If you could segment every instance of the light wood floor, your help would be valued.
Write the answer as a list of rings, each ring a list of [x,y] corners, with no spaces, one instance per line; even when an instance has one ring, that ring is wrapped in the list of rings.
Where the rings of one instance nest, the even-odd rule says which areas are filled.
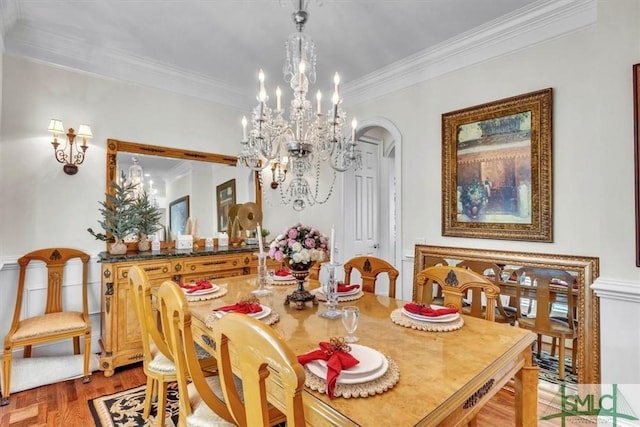
[[[140,364],[125,368],[121,368],[111,377],[105,378],[102,372],[93,373],[91,383],[83,384],[81,379],[71,380],[17,393],[11,395],[9,405],[0,407],[0,427],[84,427],[94,425],[87,401],[90,399],[135,387],[143,384],[147,381]],[[482,410],[478,416],[478,426],[485,427],[505,427],[512,426],[514,415],[513,411],[514,399],[513,394],[506,390],[501,390]],[[538,426],[554,426],[558,424],[540,422]]]

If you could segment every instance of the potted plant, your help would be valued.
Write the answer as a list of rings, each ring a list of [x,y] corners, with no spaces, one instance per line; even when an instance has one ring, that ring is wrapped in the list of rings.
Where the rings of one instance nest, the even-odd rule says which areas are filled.
[[[161,212],[152,202],[147,192],[143,191],[141,195],[138,198],[134,199],[133,207],[138,217],[137,227],[138,245],[138,251],[146,251],[150,250],[150,242],[148,236],[158,231],[161,227],[160,222],[161,216]]]
[[[109,242],[113,242],[109,250],[112,255],[126,254],[128,248],[124,242],[124,238],[129,235],[137,233],[140,220],[134,205],[134,200],[132,196],[135,185],[130,183],[126,183],[122,185],[112,181],[111,186],[114,191],[113,195],[105,192],[106,200],[98,203],[102,206],[99,210],[103,218],[99,223],[106,234],[93,232],[92,228],[88,228],[88,232],[97,239]]]

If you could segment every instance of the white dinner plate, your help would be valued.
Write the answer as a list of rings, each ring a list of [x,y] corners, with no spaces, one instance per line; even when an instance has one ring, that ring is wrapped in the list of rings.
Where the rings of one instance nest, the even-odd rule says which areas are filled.
[[[357,365],[349,370],[343,370],[338,377],[337,383],[344,384],[358,384],[374,380],[384,375],[388,369],[388,361],[386,357],[373,349],[373,351],[379,354],[381,359],[381,364],[377,369],[357,375],[345,373],[359,366],[363,361],[359,359],[361,363]],[[311,362],[306,365],[312,373],[321,378],[326,379],[327,372],[326,361],[316,360]]]
[[[263,305],[261,305],[262,309],[263,310],[257,313],[249,313],[248,315],[258,320],[262,319],[268,316],[271,312],[271,308],[267,306]]]
[[[361,286],[359,286],[347,292],[337,292],[337,295],[340,296],[348,296],[357,294],[361,289]]]
[[[218,285],[212,284],[212,287],[210,288],[200,290],[190,293],[188,293],[186,288],[181,288],[187,297],[188,296],[196,296],[209,294],[217,291],[220,289]]]
[[[280,276],[274,275],[273,278],[273,280],[278,281],[288,281],[295,280],[295,279],[292,275],[284,276]]]
[[[447,322],[451,321],[456,320],[460,317],[460,313],[456,313],[438,316],[434,317],[417,315],[408,311],[403,307],[401,310],[404,315],[415,320],[426,322],[436,323]],[[438,306],[432,306],[432,308],[443,308]]]

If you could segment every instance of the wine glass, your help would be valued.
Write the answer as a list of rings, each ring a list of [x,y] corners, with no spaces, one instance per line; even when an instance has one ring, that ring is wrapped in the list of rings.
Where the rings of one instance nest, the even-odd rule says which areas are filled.
[[[348,335],[344,337],[345,342],[352,343],[357,342],[358,338],[354,335],[353,335],[357,328],[358,324],[359,315],[359,311],[358,307],[354,306],[346,306],[342,308],[342,323]]]

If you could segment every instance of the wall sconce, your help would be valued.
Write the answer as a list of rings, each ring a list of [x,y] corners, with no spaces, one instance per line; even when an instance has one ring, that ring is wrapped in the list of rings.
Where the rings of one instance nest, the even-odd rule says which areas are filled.
[[[288,157],[283,155],[282,159],[282,163],[278,163],[277,159],[271,160],[270,164],[272,173],[272,181],[270,185],[272,189],[277,189],[280,183],[282,183],[286,178],[288,163]],[[277,179],[276,176],[276,170],[278,170]]]
[[[54,139],[52,143],[54,150],[54,155],[57,161],[64,164],[63,169],[66,174],[73,175],[77,173],[78,169],[77,165],[82,164],[84,160],[85,154],[88,147],[87,142],[87,138],[93,138],[91,129],[89,125],[80,125],[77,134],[73,128],[69,128],[66,134],[67,141],[62,149],[58,149],[59,144],[57,139],[59,134],[64,134],[65,130],[61,120],[51,119],[49,125],[48,130],[54,134]],[[82,151],[78,149],[74,152],[74,141],[77,136],[82,137],[82,145],[79,147]]]

